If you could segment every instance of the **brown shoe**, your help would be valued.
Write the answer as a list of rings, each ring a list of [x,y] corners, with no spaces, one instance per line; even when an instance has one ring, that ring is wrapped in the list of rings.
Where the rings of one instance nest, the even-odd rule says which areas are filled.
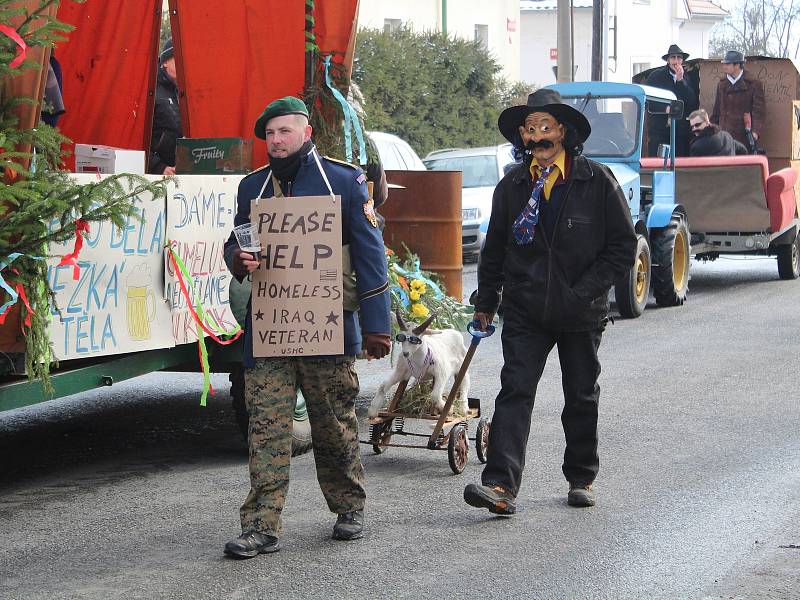
[[[595,494],[592,487],[592,484],[582,484],[570,483],[570,487],[567,500],[568,505],[576,507],[590,507],[595,505]]]
[[[491,512],[495,514],[506,516],[513,515],[516,511],[515,496],[500,486],[489,486],[470,484],[464,489],[464,499],[466,503],[472,506],[482,508],[486,508]]]

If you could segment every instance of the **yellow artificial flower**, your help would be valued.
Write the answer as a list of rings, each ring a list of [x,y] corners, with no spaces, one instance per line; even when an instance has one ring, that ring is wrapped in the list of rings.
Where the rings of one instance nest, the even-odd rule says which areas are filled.
[[[414,290],[413,290],[409,292],[409,297],[411,301],[416,302],[420,300],[421,295],[418,291]]]
[[[426,317],[429,315],[429,311],[427,307],[423,304],[419,303],[414,303],[416,304],[412,304],[411,309],[413,315],[419,317]]]
[[[411,288],[416,291],[420,294],[424,294],[427,289],[426,285],[423,281],[418,279],[414,279],[411,283]]]

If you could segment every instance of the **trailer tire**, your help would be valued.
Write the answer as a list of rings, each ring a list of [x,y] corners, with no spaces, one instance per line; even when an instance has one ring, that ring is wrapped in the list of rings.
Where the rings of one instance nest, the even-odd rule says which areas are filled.
[[[685,302],[688,290],[690,250],[690,234],[687,222],[683,214],[673,213],[670,222],[666,227],[654,229],[651,233],[651,254],[652,258],[651,283],[656,302],[660,306],[680,306]]]
[[[780,278],[784,280],[790,280],[797,279],[800,275],[800,237],[796,234],[791,244],[781,245],[777,247],[777,256],[778,270]]]
[[[623,318],[638,318],[644,311],[648,300],[651,281],[651,256],[649,244],[647,238],[642,235],[638,235],[635,263],[626,276],[618,281],[615,285],[615,297],[618,310]]]
[[[244,395],[244,368],[240,366],[229,374],[231,385],[230,391],[234,413],[238,429],[246,443],[248,439],[249,417]],[[301,419],[295,414],[293,421],[292,436],[292,456],[297,456],[312,450],[312,441],[310,424],[307,413],[304,413]]]

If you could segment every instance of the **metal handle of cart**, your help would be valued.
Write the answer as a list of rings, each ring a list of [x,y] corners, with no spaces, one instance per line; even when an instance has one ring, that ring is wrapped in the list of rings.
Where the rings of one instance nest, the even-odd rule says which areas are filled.
[[[494,334],[496,328],[493,324],[488,324],[485,330],[480,330],[480,321],[474,320],[467,325],[467,331],[473,337],[463,362],[456,376],[445,405],[430,437],[427,445],[429,449],[435,449],[437,446],[437,441],[446,420],[449,414],[459,388],[470,364],[474,354],[481,340]]]

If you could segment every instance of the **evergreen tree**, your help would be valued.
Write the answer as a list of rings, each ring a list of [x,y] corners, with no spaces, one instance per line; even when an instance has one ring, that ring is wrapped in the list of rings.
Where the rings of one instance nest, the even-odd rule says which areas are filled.
[[[447,147],[469,147],[491,145],[505,142],[497,128],[497,119],[501,111],[520,97],[524,98],[531,89],[524,83],[511,84],[500,77],[501,67],[480,43],[434,32],[416,33],[405,27],[393,32],[365,29],[359,31],[353,75],[365,98],[366,121],[370,129],[398,134],[405,139],[423,156],[432,150]]]
[[[121,228],[127,219],[139,218],[131,199],[142,194],[166,195],[166,180],[152,183],[143,177],[132,175],[116,175],[88,185],[77,185],[63,169],[63,150],[71,142],[57,130],[41,122],[33,128],[25,128],[20,122],[20,107],[33,104],[40,111],[42,98],[7,94],[8,83],[29,69],[41,69],[41,64],[29,59],[15,64],[19,46],[9,35],[0,35],[0,145],[0,230],[0,273],[8,286],[15,289],[21,285],[31,309],[29,325],[21,318],[26,345],[26,369],[30,378],[40,378],[48,392],[52,391],[49,379],[50,364],[54,360],[49,337],[50,308],[55,305],[55,297],[47,279],[47,263],[35,257],[47,257],[49,243],[65,243],[74,239],[80,222],[110,221]],[[57,20],[53,15],[60,2],[56,0],[21,1],[17,0],[0,0],[0,23],[11,25],[28,48],[53,48],[71,28]],[[27,314],[22,297],[10,310]],[[9,294],[0,288],[0,307],[10,299]]]

